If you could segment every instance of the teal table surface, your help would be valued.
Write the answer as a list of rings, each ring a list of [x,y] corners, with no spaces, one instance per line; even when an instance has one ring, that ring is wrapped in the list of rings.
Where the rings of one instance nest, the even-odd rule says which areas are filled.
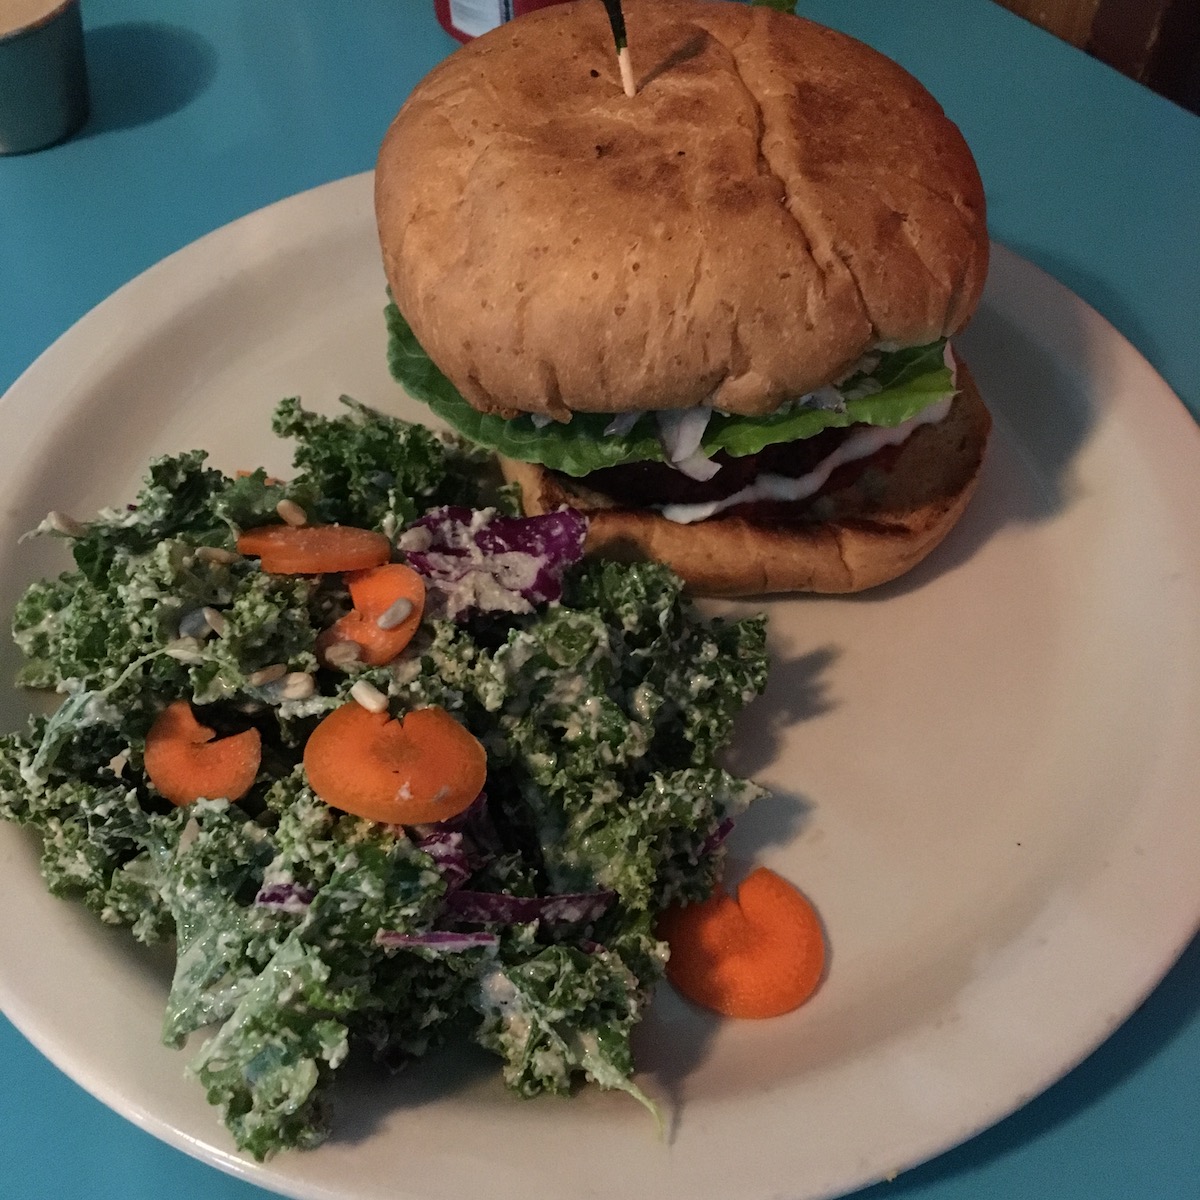
[[[0,159],[0,391],[88,309],[165,255],[239,216],[301,190],[370,168],[387,123],[416,81],[455,46],[433,18],[432,0],[205,0],[84,0],[84,17],[94,113],[78,137],[44,152]],[[1200,120],[985,0],[801,0],[797,11],[859,37],[900,61],[929,87],[971,142],[986,184],[992,235],[1052,274],[1101,312],[1146,356],[1198,418],[1200,405]],[[1200,941],[1195,943],[1125,1024],[1067,1076],[996,1126],[895,1180],[857,1193],[866,1200],[1041,1200],[1182,1200],[1200,1196]],[[248,1200],[267,1194],[169,1148],[106,1109],[48,1063],[10,1024],[0,1020],[0,1195],[15,1200]]]

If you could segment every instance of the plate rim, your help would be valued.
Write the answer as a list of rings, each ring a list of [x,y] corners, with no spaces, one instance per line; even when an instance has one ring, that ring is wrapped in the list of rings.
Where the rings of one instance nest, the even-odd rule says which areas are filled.
[[[220,279],[219,255],[210,252],[264,226],[290,233],[292,240],[283,250],[294,252],[306,227],[344,213],[347,225],[362,221],[354,207],[361,202],[372,172],[364,172],[287,197],[214,230],[135,276],[59,336],[16,380],[0,400],[0,419],[6,419],[15,405],[34,405],[37,394],[67,368],[76,349],[116,322],[127,305],[184,271],[179,305],[204,294]],[[106,1105],[154,1136],[215,1167],[257,1185],[309,1200],[354,1195],[309,1184],[276,1169],[282,1160],[263,1166],[223,1148],[160,1119],[113,1080],[83,1078],[73,1069],[67,1046],[55,1043],[50,1030],[41,1028],[32,1014],[23,1014],[19,1001],[14,1005],[12,988],[0,970],[0,1004],[16,1028],[58,1068]],[[1181,925],[1162,968],[1105,1028],[1097,1029],[1071,1060],[1057,1062],[1046,1077],[1033,1082],[1028,1091],[995,1108],[970,1128],[956,1130],[951,1137],[934,1137],[904,1162],[877,1163],[859,1177],[805,1196],[832,1195],[873,1182],[891,1169],[905,1169],[946,1150],[1007,1115],[1086,1058],[1150,993],[1196,934],[1198,912],[1186,929]],[[1178,414],[1169,416],[1164,405],[1156,405],[1155,420],[1165,428],[1182,430],[1184,421],[1189,431],[1174,448],[1180,455],[1200,457],[1200,430],[1190,412],[1132,343],[1093,308],[1042,269],[999,244],[993,244],[993,271],[1022,271],[1039,289],[1083,313],[1091,330],[1101,330],[1120,355],[1140,362],[1175,400]],[[279,247],[266,248],[271,239],[246,238],[266,260],[282,252]],[[262,260],[253,258],[241,268],[250,271]]]

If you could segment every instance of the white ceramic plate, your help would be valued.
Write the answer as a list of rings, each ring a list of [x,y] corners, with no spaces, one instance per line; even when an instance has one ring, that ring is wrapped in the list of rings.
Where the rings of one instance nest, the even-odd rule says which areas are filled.
[[[797,598],[768,603],[775,668],[766,697],[746,715],[732,760],[775,790],[736,832],[733,855],[771,864],[808,891],[822,911],[833,950],[828,980],[797,1014],[770,1022],[724,1023],[693,1013],[666,992],[638,1035],[642,1082],[672,1113],[666,1143],[638,1105],[615,1093],[525,1103],[507,1095],[483,1056],[443,1054],[396,1080],[365,1073],[339,1092],[338,1135],[321,1149],[258,1166],[236,1155],[197,1086],[183,1079],[184,1057],[157,1042],[169,965],[41,888],[32,842],[11,826],[0,829],[0,1005],[41,1051],[105,1103],[185,1151],[290,1196],[352,1200],[534,1200],[538,1197],[808,1198],[841,1193],[930,1156],[995,1121],[1062,1075],[1128,1015],[1188,942],[1200,911],[1200,808],[1194,801],[1200,770],[1200,520],[1193,505],[1200,432],[1158,376],[1097,313],[1024,261],[998,249],[984,305],[960,345],[996,415],[996,433],[977,498],[947,542],[910,577],[860,598]],[[82,515],[130,496],[148,456],[201,444],[221,467],[289,465],[268,434],[269,410],[288,393],[331,412],[340,393],[417,416],[388,378],[368,177],[322,187],[245,218],[175,255],[119,291],[53,346],[0,403],[0,608],[7,610],[29,579],[64,565],[59,546],[15,542],[52,507]],[[3,728],[22,719],[23,700],[4,693]],[[16,654],[6,647],[0,669],[7,678]]]

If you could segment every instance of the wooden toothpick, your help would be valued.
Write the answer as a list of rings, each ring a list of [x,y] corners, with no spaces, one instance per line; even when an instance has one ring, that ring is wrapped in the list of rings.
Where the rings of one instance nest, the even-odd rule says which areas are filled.
[[[620,0],[604,0],[614,38],[623,88],[626,95],[631,98],[636,95],[636,88],[628,45],[624,18]]]

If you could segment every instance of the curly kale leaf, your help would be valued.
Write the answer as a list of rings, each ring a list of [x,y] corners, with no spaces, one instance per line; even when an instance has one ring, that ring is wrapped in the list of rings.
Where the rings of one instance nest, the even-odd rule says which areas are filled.
[[[174,931],[173,919],[161,896],[163,851],[177,839],[185,817],[179,809],[163,815],[144,810],[133,788],[120,779],[109,763],[125,744],[117,730],[100,722],[78,728],[66,739],[49,738],[59,714],[51,718],[34,718],[26,735],[14,733],[0,738],[0,818],[31,826],[42,835],[41,871],[51,892],[58,895],[78,895],[105,923],[130,926],[136,939],[147,943],[165,940]],[[46,746],[57,743],[54,754],[46,756]]]
[[[423,426],[403,422],[372,411],[348,397],[341,398],[351,415],[335,420],[304,410],[296,398],[279,403],[272,421],[276,435],[295,438],[294,464],[299,470],[294,484],[316,495],[316,513],[321,520],[378,529],[390,536],[425,510],[455,499],[457,503],[476,503],[479,498],[478,479],[484,460],[480,453],[442,437]]]
[[[472,682],[482,703],[499,711],[495,731],[487,741],[489,751],[501,759],[519,759],[532,778],[547,788],[568,788],[573,781],[594,780],[640,763],[648,748],[651,729],[622,705],[610,686],[620,670],[619,647],[613,646],[608,626],[594,613],[560,608],[549,611],[539,622],[511,632],[507,642],[490,655],[482,657]]]
[[[441,881],[431,861],[399,829],[341,817],[329,823],[315,853],[305,856],[313,897],[280,941],[245,939],[235,962],[220,963],[213,955],[201,996],[212,1002],[209,1018],[228,1017],[191,1066],[214,1104],[219,1104],[239,1146],[261,1159],[284,1147],[317,1145],[327,1133],[326,1092],[334,1070],[347,1052],[351,1024],[372,1030],[384,1043],[396,1039],[414,1050],[442,1019],[432,1011],[407,1026],[384,1006],[401,995],[446,995],[445,983],[438,970],[420,962],[421,979],[401,979],[374,936],[382,929],[410,930],[427,927],[440,903]],[[235,925],[227,913],[211,910],[202,923],[217,950],[258,920],[250,909]],[[254,950],[272,950],[261,970],[246,969],[235,990],[225,983],[218,998],[213,988],[241,965],[256,966]],[[292,797],[299,823],[313,830],[315,817],[305,795]],[[284,860],[296,863],[298,846],[286,844],[299,830],[281,823]],[[241,890],[251,881],[228,880],[215,890],[210,904]],[[280,878],[285,867],[278,857],[262,869],[262,879]],[[214,980],[215,967],[223,965],[227,973]]]
[[[235,535],[244,530],[278,523],[277,505],[286,499],[298,504],[306,510],[316,505],[318,497],[309,486],[296,482],[285,482],[269,477],[261,467],[251,472],[226,479],[223,487],[213,495],[211,506],[213,515]]]
[[[39,739],[38,723],[34,723],[32,737],[27,737],[15,732],[0,736],[0,819],[23,824],[32,819],[31,802],[36,806],[36,799],[41,789],[26,779],[26,772],[30,771]]]
[[[77,779],[41,790],[34,798],[36,804],[28,822],[39,831],[42,840],[41,873],[51,894],[78,897],[107,924],[129,924],[138,940],[155,943],[169,936],[174,927],[172,915],[161,896],[161,867],[164,850],[178,839],[184,820],[179,812],[162,815],[144,812],[133,789],[119,786],[104,786]]]
[[[116,558],[149,552],[163,540],[185,535],[196,542],[222,543],[228,540],[228,531],[217,523],[212,510],[212,498],[226,486],[227,480],[221,472],[203,466],[208,454],[198,450],[154,460],[135,502],[125,510],[104,512],[73,542],[73,554],[79,571],[92,585],[103,587]]]
[[[642,689],[641,698],[655,707],[655,724],[665,748],[670,743],[669,755],[699,767],[707,764],[730,742],[736,716],[766,685],[767,667],[765,618],[757,617],[734,622],[715,621],[705,626],[692,626],[668,644],[643,657],[649,667],[637,687]]]
[[[676,633],[685,622],[686,610],[682,603],[682,580],[668,568],[658,563],[626,564],[593,560],[586,563],[570,577],[563,601],[568,607],[594,611],[608,624],[620,630],[630,650],[643,652]]]
[[[660,737],[657,748],[669,761],[702,767],[729,743],[736,715],[765,687],[767,673],[766,622],[762,616],[735,621],[701,621],[692,616],[682,598],[680,580],[660,564],[591,563],[577,576],[567,602],[573,606],[594,611],[605,623],[618,629],[620,677],[635,711],[651,714]]]
[[[47,792],[39,827],[43,840],[42,872],[50,893],[61,896],[82,893],[89,907],[96,908],[102,906],[113,871],[145,848],[150,820],[138,804],[136,794],[126,789],[97,787],[83,781],[72,781]]]
[[[25,658],[17,676],[17,685],[35,688],[55,687],[61,677],[61,671],[57,661],[63,615],[70,608],[80,581],[76,574],[63,574],[57,578],[34,582],[16,603],[11,625],[14,640]]]
[[[202,800],[188,807],[188,837],[181,839],[166,866],[161,892],[172,914],[177,932],[176,968],[166,1006],[162,1036],[165,1043],[178,1046],[190,1032],[228,1016],[274,948],[262,956],[262,943],[270,945],[273,928],[280,923],[280,915],[252,905],[273,848],[267,832],[226,801]]]
[[[94,585],[80,574],[72,574],[55,581],[32,584],[16,607],[13,623],[13,638],[28,658],[16,677],[19,685],[40,688],[62,688],[72,679],[82,688],[101,686],[110,681],[153,641],[141,627],[127,625],[122,599],[105,587]]]
[[[604,1088],[625,1090],[658,1115],[654,1105],[632,1081],[633,1063],[628,1036],[640,1016],[642,995],[632,974],[620,955],[602,947],[590,953],[570,946],[548,946],[529,957],[522,953],[512,962],[502,962],[482,975],[474,1002],[483,1019],[475,1039],[504,1059],[503,1076],[509,1087],[524,1096],[568,1092],[575,1077],[580,1074]]]
[[[631,907],[708,894],[721,860],[710,852],[718,828],[760,792],[713,767],[716,755],[729,739],[736,714],[764,685],[766,670],[765,631],[762,620],[702,621],[683,600],[677,579],[662,567],[606,564],[587,567],[573,582],[564,606],[510,629],[507,640],[492,651],[478,645],[458,683],[489,716],[479,727],[494,767],[490,788],[499,810],[537,859],[550,891],[613,889]]]
[[[326,1138],[329,1130],[328,1086],[333,1072],[346,1056],[349,1047],[348,1028],[341,1018],[352,1009],[355,1000],[330,989],[330,969],[317,949],[292,936],[284,944],[241,995],[230,1017],[202,1048],[188,1070],[205,1088],[209,1102],[218,1107],[238,1146],[261,1161],[281,1149],[314,1147]]]
[[[723,822],[741,813],[751,801],[763,794],[761,787],[715,768],[691,768],[666,774],[654,774],[640,793],[623,795],[618,804],[599,796],[592,805],[572,813],[560,835],[551,843],[544,844],[544,859],[554,892],[602,889],[613,889],[630,910],[658,910],[674,899],[706,897],[719,873],[720,859],[707,848]]]
[[[396,1069],[441,1043],[449,1034],[473,1018],[472,1000],[485,950],[422,957],[419,951],[398,949],[375,965],[370,1005],[359,1008],[351,1020],[352,1032],[369,1046],[377,1059]]]

